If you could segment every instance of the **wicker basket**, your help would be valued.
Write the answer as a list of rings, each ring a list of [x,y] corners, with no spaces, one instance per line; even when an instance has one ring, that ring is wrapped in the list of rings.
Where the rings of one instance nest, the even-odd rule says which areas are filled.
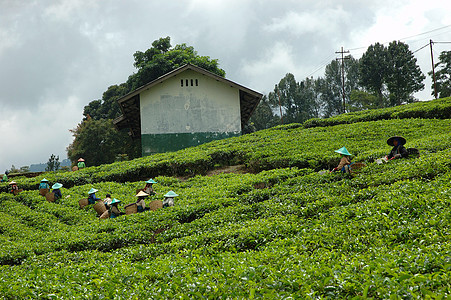
[[[78,166],[73,166],[72,169],[72,171],[78,171]]]
[[[409,156],[413,157],[417,157],[417,159],[420,155],[419,150],[415,148],[407,148],[407,153],[408,151]]]
[[[102,219],[106,219],[110,217],[109,212],[107,209],[102,215],[101,214],[99,218]]]
[[[54,193],[50,192],[47,192],[45,195],[47,201],[50,202],[54,202],[55,200]]]
[[[102,215],[106,210],[107,212],[107,210],[103,202],[101,201],[97,201],[93,206],[94,210],[96,211],[98,215]]]
[[[155,210],[159,209],[163,207],[163,202],[160,200],[154,200],[149,203],[149,209],[153,211],[157,211]]]
[[[83,208],[89,204],[88,199],[86,198],[81,199],[79,200],[79,204],[80,208]]]
[[[136,203],[132,203],[125,206],[125,214],[128,215],[137,213],[137,205]]]
[[[43,188],[39,190],[39,192],[41,196],[45,196],[49,191],[49,189],[47,188]]]

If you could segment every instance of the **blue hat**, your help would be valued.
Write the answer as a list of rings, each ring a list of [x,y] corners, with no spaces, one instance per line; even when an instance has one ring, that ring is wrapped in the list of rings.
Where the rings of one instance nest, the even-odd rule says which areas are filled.
[[[153,184],[158,182],[154,181],[151,177],[150,179],[145,182],[148,183],[152,183]]]
[[[172,197],[170,198],[175,197],[179,195],[177,194],[171,190],[172,191],[169,191],[166,195],[165,193],[164,197]]]
[[[92,194],[98,192],[98,190],[93,188],[91,188],[88,193],[88,194]]]
[[[118,203],[122,202],[121,201],[115,198],[111,201],[111,204]]]
[[[335,152],[341,154],[349,156],[351,156],[351,155],[346,148],[347,147],[343,147],[337,150],[335,150]]]
[[[60,183],[55,183],[52,187],[52,189],[58,189],[62,187],[63,185]]]
[[[48,180],[44,178],[40,181],[43,182],[48,182]]]

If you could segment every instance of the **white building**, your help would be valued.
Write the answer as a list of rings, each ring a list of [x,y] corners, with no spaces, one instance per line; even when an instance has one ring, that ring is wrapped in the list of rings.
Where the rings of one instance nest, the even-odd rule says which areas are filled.
[[[173,151],[215,140],[240,135],[243,127],[247,122],[261,99],[261,94],[194,65],[185,65],[162,76],[130,93],[118,100],[123,115],[113,121],[118,129],[129,128],[132,138],[141,138],[143,156],[160,152]]]

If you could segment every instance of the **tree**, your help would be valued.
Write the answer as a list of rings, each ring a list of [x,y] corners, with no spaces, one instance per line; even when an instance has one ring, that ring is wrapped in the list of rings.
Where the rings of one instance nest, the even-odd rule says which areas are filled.
[[[348,108],[350,112],[352,112],[370,109],[376,109],[377,107],[378,100],[376,96],[365,91],[353,90],[350,95],[350,99],[348,103]]]
[[[393,41],[389,45],[387,49],[387,72],[384,78],[389,92],[389,96],[390,106],[395,106],[404,103],[410,103],[414,101],[412,94],[425,88],[423,82],[425,77],[416,63],[417,61],[413,54],[409,49],[409,46],[405,43]]]
[[[52,154],[51,155],[48,162],[47,161],[47,166],[45,170],[48,171],[57,171],[59,168],[60,167],[59,156],[54,156],[56,155]]]
[[[434,65],[434,67],[439,70],[435,71],[436,86],[437,92],[439,98],[447,97],[451,96],[451,51],[442,51],[439,57],[439,62]],[[434,95],[434,83],[432,83],[432,91],[432,95]],[[431,70],[431,72],[427,73],[431,76],[433,75]]]
[[[343,77],[341,68],[344,67],[344,88],[345,96],[344,94],[346,108],[350,98],[351,91],[359,88],[359,62],[351,56],[347,56],[342,63],[336,60],[331,61],[331,63],[326,66],[324,78],[318,81],[318,88],[321,93],[320,97],[322,106],[322,112],[324,116],[328,117],[346,112],[343,106]]]
[[[88,105],[84,107],[83,115],[87,118],[89,114],[92,119],[96,120],[105,119],[113,119],[120,116],[121,112],[117,100],[123,96],[128,92],[126,84],[122,84],[120,85],[112,85],[104,92],[101,100],[95,100],[91,101]]]
[[[88,118],[79,124],[76,129],[70,130],[74,137],[74,141],[65,149],[67,150],[69,159],[74,162],[80,157],[83,157],[88,163],[90,165],[94,166],[102,164],[111,163],[115,161],[118,154],[126,154],[130,157],[137,157],[140,153],[139,149],[140,145],[138,141],[131,141],[128,136],[127,133],[118,131],[114,126],[111,119],[103,120],[96,120]]]
[[[127,87],[130,92],[177,68],[187,64],[193,64],[223,77],[225,76],[225,71],[219,68],[217,59],[211,59],[207,56],[199,56],[192,46],[188,46],[184,44],[177,45],[173,48],[171,48],[170,37],[166,37],[155,41],[152,43],[152,47],[144,52],[139,51],[135,52],[134,57],[135,61],[134,65],[138,70],[138,72],[130,76],[127,81]]]
[[[385,47],[381,44],[377,43],[374,45],[370,45],[367,50],[362,56],[359,61],[360,84],[364,87],[371,93],[373,93],[377,96],[378,100],[377,106],[381,108],[385,106],[385,98],[384,94],[385,88],[385,80],[388,68],[387,63],[387,53]]]
[[[279,111],[279,101],[282,108],[283,120],[285,124],[294,122],[301,123],[312,117],[314,110],[312,106],[314,102],[313,95],[309,90],[310,86],[306,87],[305,83],[300,83],[296,82],[294,75],[290,73],[287,73],[274,88],[274,92],[270,92],[268,96],[268,102],[273,110]]]
[[[13,165],[12,164],[10,171],[9,169],[9,173],[20,173],[20,169],[18,169]]]

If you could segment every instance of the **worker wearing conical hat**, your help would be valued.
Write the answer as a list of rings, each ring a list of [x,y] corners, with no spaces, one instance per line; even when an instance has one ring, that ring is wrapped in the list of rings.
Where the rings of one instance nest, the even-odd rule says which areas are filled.
[[[123,214],[119,209],[118,207],[118,203],[122,202],[121,201],[115,198],[111,201],[110,209],[109,210],[110,214],[110,218],[114,218],[119,216]]]
[[[155,195],[155,193],[153,189],[153,186],[151,185],[158,182],[154,181],[151,177],[150,179],[146,181],[146,184],[143,190],[143,191],[149,195]]]
[[[60,183],[54,183],[56,184],[52,185],[52,190],[53,188],[52,192],[54,193],[54,199],[56,200],[62,197],[62,194],[60,189],[63,185]]]
[[[350,171],[350,166],[352,163],[350,158],[351,154],[349,152],[346,148],[346,146],[334,151],[342,155],[342,157],[337,167],[332,170],[331,172],[340,170],[344,173],[349,173]]]
[[[15,181],[11,181],[9,184],[9,185],[11,189],[11,191],[10,192],[16,195],[18,193],[19,189],[16,182]]]
[[[40,183],[39,188],[40,189],[48,189],[50,188],[48,183],[49,181],[47,179],[43,178]]]
[[[137,210],[138,212],[142,212],[144,211],[146,207],[145,206],[145,198],[149,196],[150,195],[143,191],[139,191],[135,196],[139,198],[137,200],[136,202],[137,206]]]
[[[96,197],[95,193],[99,191],[98,190],[93,188],[91,188],[88,192],[88,203],[91,204],[95,204],[97,200],[98,201],[101,201],[101,199]]]
[[[402,158],[408,157],[408,152],[404,145],[406,143],[406,139],[400,136],[393,136],[388,139],[387,142],[388,145],[393,146],[392,150],[390,152],[386,157],[387,160]]]
[[[165,208],[170,206],[174,206],[174,197],[176,197],[179,195],[177,194],[171,190],[172,191],[170,191],[164,195],[165,198],[163,202],[163,207]]]
[[[86,167],[85,162],[86,161],[82,158],[79,158],[78,161],[77,165],[78,169],[82,169]]]

